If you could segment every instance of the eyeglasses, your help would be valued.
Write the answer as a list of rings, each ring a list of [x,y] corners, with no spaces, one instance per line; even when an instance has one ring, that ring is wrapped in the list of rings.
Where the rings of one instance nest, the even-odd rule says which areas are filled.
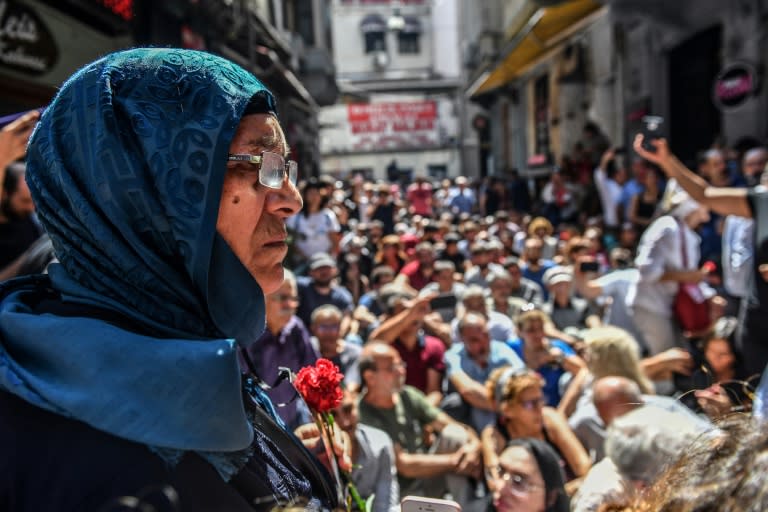
[[[536,410],[542,408],[545,404],[545,400],[542,398],[535,398],[537,399],[524,400],[519,402],[520,406],[529,411]]]
[[[299,300],[298,296],[280,294],[278,295],[273,295],[269,296],[270,300],[272,300],[276,302],[284,302],[288,301],[295,302]]]
[[[401,361],[397,363],[392,363],[390,366],[386,367],[381,367],[377,368],[377,371],[394,372],[402,369],[406,369],[407,368],[407,364],[405,362]]]
[[[314,329],[319,332],[329,332],[336,331],[340,329],[340,324],[314,324],[313,329]]]
[[[297,185],[298,167],[296,162],[292,160],[286,162],[283,156],[272,152],[264,151],[261,155],[241,154],[229,154],[227,160],[258,165],[259,182],[266,187],[278,190],[282,188],[286,176],[293,185]]]
[[[501,473],[500,478],[503,482],[505,487],[510,490],[513,494],[520,495],[525,495],[530,493],[536,489],[544,488],[544,485],[533,482],[527,477],[518,473],[505,471],[501,466],[499,469]]]

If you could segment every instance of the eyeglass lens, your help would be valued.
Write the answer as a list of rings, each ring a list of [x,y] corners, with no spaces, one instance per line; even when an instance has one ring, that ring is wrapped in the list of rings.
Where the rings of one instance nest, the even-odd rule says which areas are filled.
[[[296,161],[289,161],[286,163],[283,157],[277,154],[265,151],[262,155],[262,159],[260,168],[259,179],[264,186],[277,189],[281,188],[284,182],[286,170],[287,170],[290,182],[295,185],[297,181],[298,167]]]

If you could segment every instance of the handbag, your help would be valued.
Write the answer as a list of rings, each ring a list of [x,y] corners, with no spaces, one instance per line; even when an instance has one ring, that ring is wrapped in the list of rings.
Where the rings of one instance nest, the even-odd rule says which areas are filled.
[[[703,295],[698,285],[689,283],[681,283],[673,303],[673,313],[678,323],[683,330],[694,332],[703,330],[708,328],[711,323],[708,304]],[[680,226],[683,265],[687,270],[688,266],[684,227]]]

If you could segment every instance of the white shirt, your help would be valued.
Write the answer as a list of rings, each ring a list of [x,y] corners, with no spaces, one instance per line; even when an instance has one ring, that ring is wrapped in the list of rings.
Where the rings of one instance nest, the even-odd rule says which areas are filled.
[[[754,220],[730,215],[724,221],[722,240],[723,284],[726,291],[733,296],[743,298],[748,296],[750,287],[750,281],[754,258]]]
[[[618,214],[618,206],[621,202],[622,188],[616,181],[608,178],[605,172],[601,167],[597,167],[594,172],[594,180],[596,185],[603,209],[603,220],[606,227],[618,227],[619,223]]]
[[[663,274],[668,271],[696,270],[700,257],[700,237],[683,222],[679,222],[670,216],[662,216],[652,223],[641,237],[635,262],[640,274],[640,278],[635,286],[630,286],[626,299],[627,307],[639,307],[647,311],[666,317],[672,317],[672,305],[680,284],[673,281],[659,281]],[[705,299],[715,294],[712,289],[705,285],[699,285]],[[681,228],[685,240],[687,265],[683,264]]]
[[[289,227],[297,233],[295,243],[304,255],[308,258],[314,254],[321,252],[330,253],[332,248],[332,243],[330,237],[330,233],[337,233],[341,231],[339,223],[334,212],[329,209],[325,208],[318,212],[310,214],[307,218],[301,212],[289,220]]]

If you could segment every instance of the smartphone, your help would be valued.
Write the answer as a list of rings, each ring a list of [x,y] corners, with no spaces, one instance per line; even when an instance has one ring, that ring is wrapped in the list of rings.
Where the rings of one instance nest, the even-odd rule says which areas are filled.
[[[457,301],[457,297],[453,294],[447,294],[443,295],[440,295],[430,300],[430,307],[433,311],[447,309],[455,308]]]
[[[582,261],[579,266],[580,272],[584,273],[589,272],[597,272],[599,269],[599,265],[597,261]]]
[[[412,496],[406,496],[401,502],[401,512],[461,512],[461,507],[456,501],[449,500]]]
[[[651,144],[651,141],[660,138],[664,137],[663,128],[664,121],[663,117],[651,115],[652,116],[644,116],[642,120],[644,124],[643,136],[644,134],[643,148],[651,152],[655,152],[656,151],[655,147]]]

